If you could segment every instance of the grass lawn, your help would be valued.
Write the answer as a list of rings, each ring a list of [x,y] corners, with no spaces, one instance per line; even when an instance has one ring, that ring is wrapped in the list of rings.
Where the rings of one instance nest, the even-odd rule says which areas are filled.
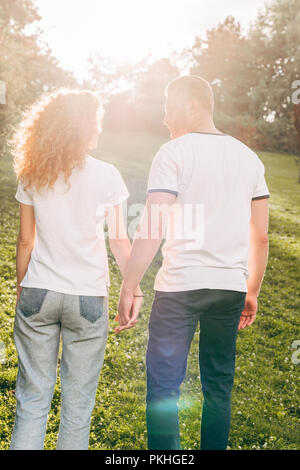
[[[230,449],[300,449],[299,402],[299,378],[300,364],[293,364],[292,355],[295,351],[292,347],[293,340],[300,340],[299,312],[300,274],[300,186],[297,182],[298,169],[293,156],[263,153],[261,157],[266,169],[266,177],[270,192],[270,250],[268,266],[259,301],[259,310],[257,319],[251,327],[241,331],[238,336],[235,384],[232,399],[232,424],[229,445]],[[114,322],[121,279],[116,264],[109,253],[111,276],[110,303],[110,333],[92,420],[90,440],[90,449],[146,449],[145,398],[145,355],[147,340],[147,328],[153,293],[153,283],[161,258],[157,255],[142,283],[145,299],[139,322],[135,328],[117,336],[113,335]],[[0,277],[0,340],[5,346],[7,358],[1,357],[0,372],[0,450],[8,449],[13,425],[15,406],[14,392],[17,369],[17,357],[13,341],[13,330],[16,280],[15,275],[15,247],[18,225],[18,203],[14,198],[16,186],[11,157],[7,155],[0,159],[0,256],[1,260]],[[100,149],[94,155],[116,165],[123,175],[131,194],[128,206],[133,203],[144,203],[148,172],[153,156],[165,139],[148,135],[120,135],[105,133],[101,136]],[[198,449],[200,442],[200,426],[202,401],[197,354],[199,331],[195,335],[190,354],[186,379],[182,387],[180,408],[182,447],[186,449]],[[60,405],[60,389],[58,380],[51,408],[46,439],[46,449],[54,449],[58,430]]]

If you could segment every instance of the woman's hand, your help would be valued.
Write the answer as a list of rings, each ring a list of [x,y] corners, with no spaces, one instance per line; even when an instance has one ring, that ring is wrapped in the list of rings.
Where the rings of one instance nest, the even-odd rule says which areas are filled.
[[[116,321],[120,322],[120,326],[115,329],[115,333],[117,334],[123,330],[131,328],[137,323],[138,319],[139,312],[143,302],[143,294],[141,290],[138,285],[138,287],[133,294],[133,292],[129,292],[123,289],[121,291],[118,307],[118,313],[116,317]]]
[[[19,286],[17,288],[17,294],[16,305],[17,305],[21,294],[22,288],[23,287]]]

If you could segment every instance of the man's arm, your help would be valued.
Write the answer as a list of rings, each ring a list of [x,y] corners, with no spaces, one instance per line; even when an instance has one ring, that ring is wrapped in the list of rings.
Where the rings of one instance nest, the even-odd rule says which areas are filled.
[[[265,199],[253,200],[251,204],[250,238],[250,244],[248,262],[250,276],[247,281],[248,291],[245,302],[245,307],[240,320],[239,329],[242,329],[252,324],[255,320],[257,309],[257,299],[259,295],[263,279],[267,264],[269,247],[268,238],[268,225],[269,221],[268,200],[266,197]]]
[[[130,313],[130,306],[133,300],[134,291],[146,272],[157,252],[160,246],[169,216],[169,208],[175,202],[176,198],[174,194],[163,192],[154,192],[149,194],[143,215],[134,239],[130,258],[126,268],[121,291],[118,310],[119,314],[119,319],[121,327],[127,325],[130,327],[132,320]],[[158,217],[159,207],[163,208]]]
[[[35,238],[36,232],[36,226],[35,222],[34,209],[32,205],[20,203],[20,223],[18,236],[16,250],[16,263],[17,285],[17,303],[21,293],[22,288],[20,284],[24,277],[27,271],[31,256],[31,253],[34,247]]]
[[[268,245],[269,247],[268,238],[268,198],[252,201],[251,208],[250,235],[250,244],[248,266],[249,266],[250,276],[247,281],[248,289],[248,294],[254,296],[258,297],[260,292],[261,286],[266,268],[268,257]]]

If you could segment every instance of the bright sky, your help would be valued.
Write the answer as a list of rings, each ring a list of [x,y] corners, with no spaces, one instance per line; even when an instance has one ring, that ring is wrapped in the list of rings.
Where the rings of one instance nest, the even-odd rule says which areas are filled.
[[[263,7],[265,0],[35,0],[42,18],[41,26],[45,33],[45,38],[53,52],[65,68],[72,70],[79,77],[83,77],[87,71],[87,60],[90,55],[97,52],[118,62],[127,61],[136,61],[151,52],[156,58],[165,56],[173,50],[179,51],[186,47],[191,46],[195,35],[203,37],[207,29],[215,26],[229,15],[233,15],[245,29],[256,17],[259,9]]]

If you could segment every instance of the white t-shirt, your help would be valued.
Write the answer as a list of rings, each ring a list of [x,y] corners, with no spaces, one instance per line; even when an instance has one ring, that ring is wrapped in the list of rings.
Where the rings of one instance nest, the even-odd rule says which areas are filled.
[[[255,153],[238,140],[228,135],[194,132],[170,141],[162,146],[153,160],[148,181],[148,192],[170,192],[177,195],[175,203],[178,219],[174,218],[171,231],[169,218],[166,240],[162,248],[163,262],[155,280],[154,290],[167,292],[192,290],[204,288],[233,290],[244,292],[248,291],[246,281],[250,275],[248,268],[248,258],[251,210],[251,200],[269,197],[269,192],[264,176],[264,165]]]
[[[36,239],[27,271],[20,285],[27,287],[36,287],[74,295],[107,296],[107,288],[110,284],[104,232],[105,208],[120,204],[128,198],[129,194],[124,182],[118,170],[112,165],[87,155],[83,169],[74,168],[69,180],[70,190],[61,173],[50,191],[46,186],[38,193],[33,186],[25,191],[23,183],[19,182],[17,192],[15,196],[18,201],[25,204],[33,205],[36,223]]]

